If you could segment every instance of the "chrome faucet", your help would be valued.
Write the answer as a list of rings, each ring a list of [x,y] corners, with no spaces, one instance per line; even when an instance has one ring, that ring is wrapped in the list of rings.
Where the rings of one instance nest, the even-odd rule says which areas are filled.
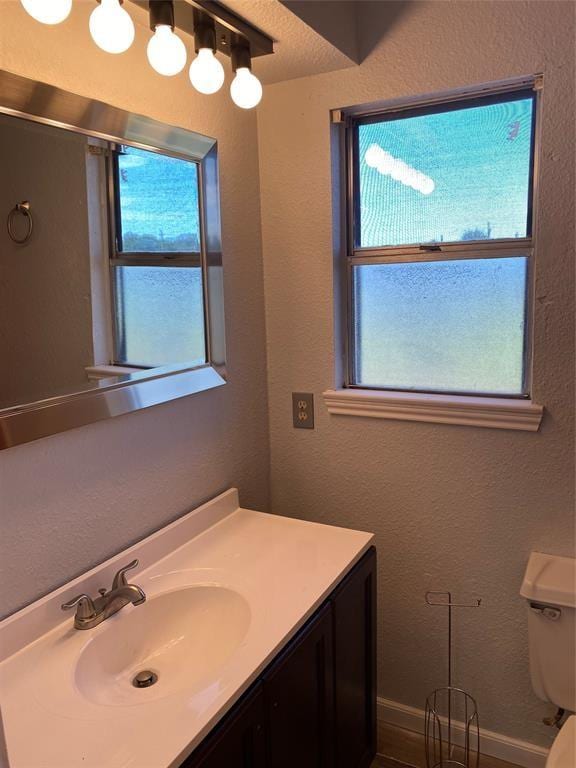
[[[114,577],[112,587],[109,592],[105,588],[99,589],[100,597],[93,599],[85,594],[81,594],[61,605],[62,610],[69,610],[76,607],[76,612],[74,620],[75,629],[91,629],[116,613],[127,604],[140,605],[147,599],[144,592],[139,586],[127,583],[125,573],[138,566],[140,562],[136,559],[119,570]]]

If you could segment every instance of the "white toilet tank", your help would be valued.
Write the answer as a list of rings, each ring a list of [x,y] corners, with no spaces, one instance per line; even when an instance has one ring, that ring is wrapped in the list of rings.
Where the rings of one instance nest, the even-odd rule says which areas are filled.
[[[533,552],[530,556],[520,593],[528,602],[528,623],[531,678],[534,691],[542,699],[571,712],[576,711],[576,559]]]

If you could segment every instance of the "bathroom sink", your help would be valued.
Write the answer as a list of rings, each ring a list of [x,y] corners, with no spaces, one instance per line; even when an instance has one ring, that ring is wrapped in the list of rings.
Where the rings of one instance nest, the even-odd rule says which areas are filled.
[[[219,672],[241,644],[248,631],[251,617],[248,603],[238,592],[221,586],[198,585],[152,596],[140,606],[126,608],[104,623],[84,647],[77,660],[74,676],[75,687],[82,696],[96,704],[114,706],[136,705],[172,695],[183,689],[192,694],[217,683]],[[140,688],[135,681],[137,674],[139,679]]]
[[[0,693],[3,731],[8,735],[9,764],[14,768],[41,766],[45,768],[111,768],[179,766],[271,662],[328,595],[369,544],[372,535],[240,508],[236,491],[230,491],[170,523],[165,528],[0,623]],[[113,584],[119,566],[135,560],[144,563],[133,579],[147,596],[139,605],[127,604],[91,628],[77,629],[74,616],[61,610],[63,601],[84,593],[97,600],[100,586]],[[146,670],[158,677],[150,687],[134,687],[133,679]]]

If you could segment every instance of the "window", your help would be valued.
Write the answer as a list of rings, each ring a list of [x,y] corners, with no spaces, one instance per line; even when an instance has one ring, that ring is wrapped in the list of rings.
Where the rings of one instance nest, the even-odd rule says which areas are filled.
[[[199,165],[195,162],[129,146],[121,146],[113,151],[112,175],[114,232],[111,264],[114,301],[114,364],[146,368],[178,363],[201,365],[207,361],[206,351],[201,248],[201,221],[199,197]]]
[[[348,358],[347,383],[349,387],[429,393],[520,398],[529,396],[528,340],[530,321],[529,288],[532,269],[532,215],[536,90],[524,83],[521,89],[372,114],[347,117],[349,206],[348,289]]]

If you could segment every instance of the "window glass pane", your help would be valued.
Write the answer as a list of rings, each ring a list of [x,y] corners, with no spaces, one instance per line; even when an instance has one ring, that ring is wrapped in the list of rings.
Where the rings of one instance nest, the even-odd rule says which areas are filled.
[[[118,172],[119,221],[117,225],[119,250],[126,252],[196,252],[200,251],[198,188],[198,172],[196,163],[127,146],[117,156]]]
[[[525,237],[530,234],[527,230],[530,190],[531,142],[534,101],[532,96],[498,103],[409,117],[400,117],[358,125],[359,228],[358,246],[371,247],[456,241]]]
[[[194,267],[122,267],[115,268],[116,296],[117,362],[135,365],[153,366],[184,362],[199,364],[205,362],[204,324],[201,269]]]
[[[354,268],[355,355],[356,383],[368,386],[414,390],[522,395],[527,257],[503,258],[363,265]]]

